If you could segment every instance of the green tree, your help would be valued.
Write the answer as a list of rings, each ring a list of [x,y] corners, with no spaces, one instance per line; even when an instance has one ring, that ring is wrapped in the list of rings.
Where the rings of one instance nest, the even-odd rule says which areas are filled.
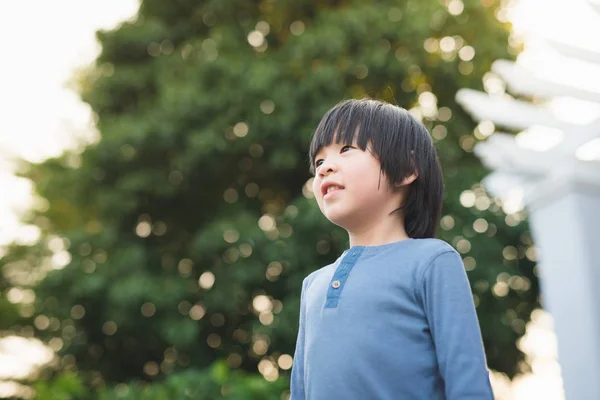
[[[432,1],[270,0],[191,1],[143,0],[137,18],[111,31],[98,32],[103,51],[80,83],[82,96],[96,114],[100,140],[77,152],[24,168],[22,175],[34,181],[41,206],[25,218],[43,231],[39,242],[32,246],[11,246],[0,261],[6,279],[15,287],[35,290],[35,303],[18,305],[29,323],[11,327],[50,340],[61,356],[60,370],[79,370],[87,383],[96,386],[134,380],[153,381],[185,368],[203,369],[222,359],[233,369],[256,372],[260,364],[268,379],[275,379],[280,359],[282,377],[295,344],[301,282],[306,275],[333,260],[347,245],[346,233],[321,217],[308,186],[307,148],[315,126],[325,111],[343,98],[368,96],[393,102],[420,114],[437,143],[447,185],[440,237],[454,245],[464,256],[476,300],[490,367],[514,376],[523,357],[515,345],[539,299],[533,261],[526,257],[531,243],[526,224],[504,215],[499,205],[489,200],[479,183],[486,172],[471,150],[482,135],[453,99],[459,87],[482,87],[482,78],[495,59],[511,57],[516,51],[507,47],[509,25],[499,23],[494,15],[501,6],[497,0]]]

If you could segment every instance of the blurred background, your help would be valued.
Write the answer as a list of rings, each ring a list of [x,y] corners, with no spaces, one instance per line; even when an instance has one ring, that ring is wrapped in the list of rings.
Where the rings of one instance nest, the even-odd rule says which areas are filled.
[[[476,122],[455,100],[461,87],[492,93],[503,85],[490,68],[497,59],[517,60],[530,47],[524,62],[548,75],[561,75],[561,63],[550,63],[534,38],[561,23],[567,33],[577,32],[577,1],[501,0],[387,0],[375,2],[344,0],[176,0],[59,0],[0,3],[0,25],[4,56],[0,84],[0,397],[15,399],[286,399],[297,330],[301,281],[306,275],[335,259],[348,246],[345,232],[329,223],[319,212],[311,190],[307,151],[311,136],[322,115],[341,99],[369,96],[402,105],[423,121],[436,143],[444,170],[446,191],[439,236],[461,252],[471,282],[496,398],[510,400],[564,398],[552,317],[542,309],[538,279],[537,254],[525,211],[489,194],[480,182],[490,172],[473,152],[476,145],[495,132],[490,121]]]

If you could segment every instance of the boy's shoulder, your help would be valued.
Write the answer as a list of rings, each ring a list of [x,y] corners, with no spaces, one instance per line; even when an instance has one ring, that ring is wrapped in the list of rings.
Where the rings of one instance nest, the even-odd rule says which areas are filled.
[[[419,248],[418,252],[421,254],[417,269],[418,280],[421,282],[427,277],[439,276],[440,273],[447,277],[449,271],[461,271],[462,273],[457,275],[453,273],[449,275],[457,277],[461,276],[464,271],[464,266],[461,256],[455,248],[445,241],[437,239],[419,239],[418,244]]]
[[[448,243],[442,240],[434,238],[426,238],[422,239],[411,239],[407,246],[399,246],[394,249],[392,254],[388,254],[386,258],[391,258],[399,261],[405,268],[409,267],[417,276],[422,277],[426,271],[431,269],[433,265],[445,266],[449,263],[458,265],[462,263],[462,259],[457,251]]]
[[[434,258],[444,253],[449,252],[456,252],[456,250],[448,243],[440,239],[434,238],[426,238],[424,239],[415,239],[413,240],[416,251],[430,255]]]
[[[426,239],[416,239],[414,247],[415,253],[419,261],[420,269],[427,269],[437,260],[441,260],[440,256],[444,255],[444,260],[450,255],[450,259],[461,260],[459,253],[448,243],[442,240],[434,238],[428,238]]]

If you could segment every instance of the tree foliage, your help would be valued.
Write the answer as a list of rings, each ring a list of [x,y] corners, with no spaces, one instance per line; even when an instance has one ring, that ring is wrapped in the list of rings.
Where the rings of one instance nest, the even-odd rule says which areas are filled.
[[[24,168],[22,175],[32,180],[41,200],[26,220],[41,228],[41,238],[35,245],[12,245],[0,261],[7,288],[33,289],[36,301],[18,306],[22,321],[6,323],[3,327],[49,340],[62,358],[58,370],[77,371],[85,386],[102,387],[120,382],[165,380],[164,394],[172,383],[187,380],[184,370],[206,371],[225,359],[230,369],[250,372],[249,385],[260,366],[265,376],[286,382],[286,355],[294,354],[302,278],[333,260],[348,245],[345,232],[325,221],[310,194],[307,150],[314,128],[325,111],[342,99],[368,96],[396,103],[419,115],[432,133],[444,168],[446,192],[440,236],[463,253],[476,301],[490,367],[514,376],[523,357],[515,344],[539,300],[526,223],[505,215],[497,202],[489,199],[479,183],[487,173],[471,150],[483,136],[454,100],[460,87],[482,87],[482,78],[495,59],[511,57],[507,48],[508,28],[494,17],[500,6],[498,0],[426,1],[386,0],[375,2],[343,0],[194,0],[143,0],[137,18],[98,35],[103,51],[81,81],[81,95],[95,113],[100,140],[77,152]]]

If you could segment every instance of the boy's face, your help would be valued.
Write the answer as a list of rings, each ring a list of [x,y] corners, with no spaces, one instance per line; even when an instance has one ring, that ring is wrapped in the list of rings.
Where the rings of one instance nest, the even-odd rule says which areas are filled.
[[[356,144],[348,145],[333,143],[319,150],[315,157],[315,177],[313,181],[313,191],[321,212],[332,222],[350,231],[356,231],[371,224],[374,218],[385,218],[392,211],[398,208],[401,203],[401,193],[392,191],[385,175],[380,173],[380,162],[372,155],[370,143],[365,151],[361,150]]]

